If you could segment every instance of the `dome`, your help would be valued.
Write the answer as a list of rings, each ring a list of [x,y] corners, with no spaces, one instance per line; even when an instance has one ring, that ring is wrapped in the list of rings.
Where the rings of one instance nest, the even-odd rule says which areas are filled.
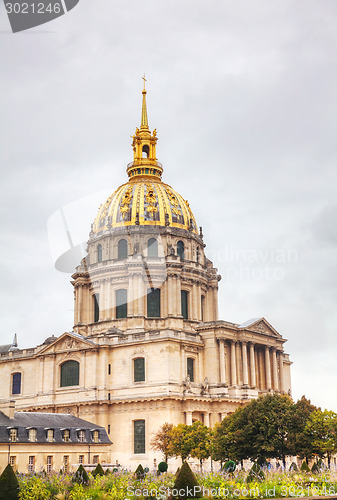
[[[157,161],[156,154],[157,133],[155,128],[151,134],[148,124],[145,86],[142,92],[143,96],[141,127],[136,129],[132,144],[134,155],[134,161],[127,166],[127,173],[129,177],[129,181],[118,188],[100,207],[92,228],[92,235],[98,234],[107,229],[129,226],[165,226],[187,230],[198,235],[198,231],[195,219],[187,201],[170,186],[160,181],[163,170],[162,165]]]
[[[94,222],[92,231],[96,234],[106,229],[137,225],[146,226],[169,226],[189,230],[197,234],[197,227],[195,219],[187,201],[179,194],[168,185],[158,180],[151,178],[142,177],[136,180],[136,178],[121,186],[100,206],[98,214]]]

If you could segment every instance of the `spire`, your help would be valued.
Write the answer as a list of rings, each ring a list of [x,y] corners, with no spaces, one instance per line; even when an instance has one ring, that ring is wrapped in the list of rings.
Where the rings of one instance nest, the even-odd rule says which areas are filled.
[[[147,91],[146,93],[145,82],[146,82],[145,73],[144,76],[142,78],[144,81],[144,86],[142,92],[143,97],[142,104],[142,110],[141,125],[141,129],[148,129],[148,119],[147,112],[146,97]]]
[[[13,341],[12,347],[18,347],[17,338],[17,334],[15,333]]]

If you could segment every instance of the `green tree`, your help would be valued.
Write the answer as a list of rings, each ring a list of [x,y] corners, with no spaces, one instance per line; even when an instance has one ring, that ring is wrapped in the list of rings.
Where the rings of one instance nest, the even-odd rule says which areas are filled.
[[[304,396],[293,405],[292,427],[289,438],[289,445],[291,449],[291,453],[294,455],[298,455],[301,459],[306,459],[307,464],[313,455],[313,450],[311,438],[305,430],[308,419],[313,412],[318,410],[317,406],[312,405],[310,401]]]
[[[190,455],[191,457],[199,459],[200,463],[200,467],[202,471],[203,460],[209,458],[211,450],[210,439],[210,429],[201,422],[196,420],[187,430],[187,437],[190,448]]]
[[[201,496],[199,491],[195,489],[198,485],[196,477],[190,468],[187,462],[184,461],[180,470],[176,477],[173,489],[178,491],[179,495],[175,498],[183,499],[192,498],[197,498]]]
[[[171,433],[173,425],[166,422],[162,426],[150,442],[150,446],[155,450],[162,452],[164,456],[164,461],[167,462],[169,457],[173,455],[170,451],[169,445],[171,438]]]
[[[20,497],[18,496],[19,490],[19,484],[16,476],[10,464],[8,464],[2,473],[0,477],[0,500],[16,500]]]
[[[104,471],[100,463],[98,464],[97,464],[96,468],[93,470],[92,475],[95,477],[99,475],[100,476],[104,476]]]
[[[188,436],[189,426],[184,424],[179,424],[173,427],[170,434],[170,440],[168,448],[170,456],[181,457],[182,463],[190,456],[191,448],[191,443]]]
[[[337,452],[337,415],[335,412],[326,410],[325,411],[317,410],[311,413],[306,424],[305,431],[312,444],[312,452],[322,458],[327,457],[328,461],[328,465],[330,469],[331,456]]]

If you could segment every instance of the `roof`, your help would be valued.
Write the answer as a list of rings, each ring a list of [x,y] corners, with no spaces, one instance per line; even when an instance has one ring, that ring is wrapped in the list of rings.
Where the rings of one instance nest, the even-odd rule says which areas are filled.
[[[248,320],[243,323],[239,325],[238,324],[238,328],[246,328],[257,322],[262,320],[264,318],[262,317],[258,317],[260,318],[255,318]]]
[[[9,345],[0,345],[0,353],[4,353],[9,352],[12,347],[12,344],[7,344]]]
[[[18,438],[17,442],[29,442],[28,435],[29,428],[35,428],[37,431],[37,443],[47,443],[47,429],[54,429],[54,443],[64,443],[62,433],[64,429],[70,430],[70,442],[65,444],[79,443],[78,434],[79,429],[85,431],[85,443],[93,443],[92,430],[99,430],[99,443],[104,444],[111,444],[105,429],[102,427],[69,414],[51,413],[19,412],[15,412],[13,420],[9,418],[0,411],[0,443],[9,443],[9,428],[18,428]]]

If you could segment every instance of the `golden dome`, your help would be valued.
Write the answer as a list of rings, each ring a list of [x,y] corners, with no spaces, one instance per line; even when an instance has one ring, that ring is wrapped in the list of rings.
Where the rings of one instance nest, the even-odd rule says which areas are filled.
[[[191,231],[197,234],[197,227],[195,219],[187,201],[179,194],[168,185],[151,177],[147,178],[145,176],[136,178],[121,186],[108,198],[104,204],[100,206],[98,214],[94,222],[92,230],[96,234],[106,229],[137,225],[160,226],[166,226],[180,228]]]
[[[136,128],[132,144],[134,155],[134,161],[127,166],[127,173],[130,181],[118,188],[100,207],[91,231],[96,234],[108,229],[130,226],[166,226],[188,230],[198,234],[196,222],[192,212],[187,201],[169,186],[161,181],[161,177],[163,170],[162,165],[157,161],[156,154],[157,133],[155,129],[151,134],[148,124],[146,101],[145,78],[144,82],[141,123],[140,129]]]

